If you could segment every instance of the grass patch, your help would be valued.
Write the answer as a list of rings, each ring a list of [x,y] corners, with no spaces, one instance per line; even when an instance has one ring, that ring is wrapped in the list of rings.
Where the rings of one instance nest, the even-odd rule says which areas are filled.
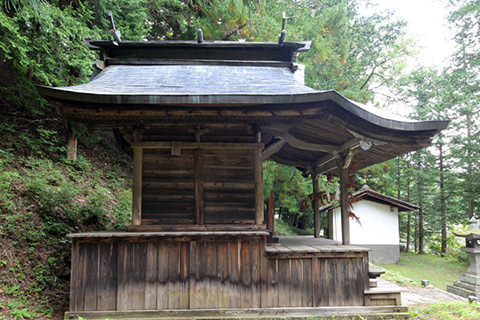
[[[291,226],[287,223],[284,221],[280,219],[275,219],[274,222],[275,235],[282,236],[287,236],[308,235],[313,235],[313,230],[309,229],[301,229]]]
[[[423,306],[414,306],[410,307],[410,312],[412,319],[421,320],[452,320],[456,319],[469,320],[480,320],[480,304],[476,303],[470,303],[466,302],[456,301],[457,302],[439,303]]]
[[[468,266],[468,262],[461,262],[456,259],[448,257],[442,257],[434,255],[419,255],[412,253],[401,253],[399,264],[385,265],[380,265],[388,271],[386,275],[381,276],[387,280],[392,280],[401,284],[408,284],[410,279],[414,281],[417,286],[421,280],[428,280],[436,287],[445,290],[447,284],[452,284],[454,281],[459,279],[461,273],[465,272]]]

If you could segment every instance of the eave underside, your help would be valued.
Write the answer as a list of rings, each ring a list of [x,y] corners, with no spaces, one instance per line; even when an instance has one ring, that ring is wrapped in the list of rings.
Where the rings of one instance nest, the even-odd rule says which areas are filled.
[[[170,128],[172,141],[196,142],[195,129],[202,128],[211,132],[205,136],[209,142],[226,142],[216,140],[222,133],[214,133],[211,128],[224,128],[241,127],[254,137],[256,132],[261,132],[265,151],[264,161],[270,159],[282,164],[294,166],[307,173],[314,171],[318,174],[337,174],[337,159],[342,153],[351,152],[353,169],[358,170],[390,159],[402,154],[419,149],[429,144],[433,136],[448,123],[444,121],[418,122],[404,123],[405,130],[388,128],[367,120],[365,115],[359,116],[346,110],[336,102],[329,100],[313,103],[237,106],[171,106],[92,104],[67,101],[51,100],[68,119],[84,122],[93,127],[104,128],[115,128],[125,131],[160,127]],[[362,150],[362,143],[369,146],[368,150]],[[393,127],[403,126],[397,122]],[[186,137],[184,132],[189,132]]]

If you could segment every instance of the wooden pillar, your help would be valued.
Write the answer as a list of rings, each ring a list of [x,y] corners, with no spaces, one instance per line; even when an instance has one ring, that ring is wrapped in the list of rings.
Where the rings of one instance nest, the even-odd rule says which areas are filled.
[[[69,127],[68,143],[67,148],[67,160],[70,160],[75,161],[77,158],[77,137],[75,133],[73,131],[71,127]]]
[[[271,190],[270,195],[267,204],[267,208],[265,218],[267,228],[273,235],[274,231],[274,213],[275,207],[274,203],[275,199],[275,193]]]
[[[342,236],[342,240],[344,245],[350,245],[350,228],[349,219],[348,214],[349,216],[348,197],[348,165],[343,161],[341,161],[341,165],[339,166],[340,188],[340,202],[341,214]]]
[[[203,205],[204,201],[203,200],[203,188],[201,180],[201,150],[197,148],[194,152],[194,178],[195,196],[194,201],[195,199],[195,224],[204,224]]]
[[[334,234],[333,217],[333,209],[329,209],[328,212],[328,238],[332,240],[334,239]]]
[[[320,227],[319,206],[319,202],[317,197],[319,192],[318,176],[314,170],[313,169],[311,175],[313,188],[313,197],[312,201],[313,205],[314,221],[314,237],[316,238],[320,237]]]
[[[255,187],[255,222],[258,226],[264,223],[264,194],[263,179],[262,156],[262,148],[258,148],[255,152],[254,157],[254,165]]]
[[[134,146],[133,149],[133,208],[132,225],[141,225],[142,198],[142,186],[143,164],[143,148]]]

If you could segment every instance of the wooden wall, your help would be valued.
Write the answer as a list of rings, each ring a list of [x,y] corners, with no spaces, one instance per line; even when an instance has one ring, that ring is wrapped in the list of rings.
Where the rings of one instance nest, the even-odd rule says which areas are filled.
[[[318,254],[288,255],[277,255],[269,256],[266,269],[266,278],[262,293],[264,297],[262,301],[263,307],[298,307],[341,306],[364,306],[364,292],[368,284],[368,261],[366,254],[324,253]]]
[[[195,190],[194,185],[194,150],[182,150],[181,156],[172,156],[170,149],[144,149],[143,154],[142,197],[142,224],[194,224],[194,208],[195,204],[194,199]]]
[[[366,254],[346,255],[342,253],[305,254],[296,256],[269,255],[265,254],[265,236],[224,236],[218,237],[194,236],[173,238],[134,238],[74,239],[72,257],[70,303],[70,311],[148,310],[169,309],[234,308],[298,307],[363,305],[366,286],[368,264]]]
[[[165,224],[255,224],[255,200],[254,151],[250,149],[181,149],[180,155],[172,155],[171,149],[143,149],[142,203],[142,224],[146,225]]]
[[[241,308],[250,307],[260,307],[261,265],[264,254],[265,237],[230,238],[232,237],[186,239],[182,237],[177,239],[110,239],[103,241],[84,241],[74,240],[72,257],[70,303],[70,311],[185,309],[235,307]]]

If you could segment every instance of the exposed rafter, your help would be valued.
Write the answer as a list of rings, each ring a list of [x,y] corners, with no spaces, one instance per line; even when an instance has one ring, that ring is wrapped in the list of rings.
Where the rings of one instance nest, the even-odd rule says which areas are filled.
[[[271,144],[264,149],[263,154],[263,159],[264,161],[269,159],[270,157],[276,153],[281,150],[281,149],[286,143],[286,141],[281,139]]]
[[[266,127],[262,127],[262,131],[283,140],[287,143],[293,147],[303,150],[318,152],[323,152],[332,153],[337,152],[338,146],[334,145],[330,145],[313,143],[302,140],[296,137],[291,134],[286,130],[279,128],[270,126]]]

